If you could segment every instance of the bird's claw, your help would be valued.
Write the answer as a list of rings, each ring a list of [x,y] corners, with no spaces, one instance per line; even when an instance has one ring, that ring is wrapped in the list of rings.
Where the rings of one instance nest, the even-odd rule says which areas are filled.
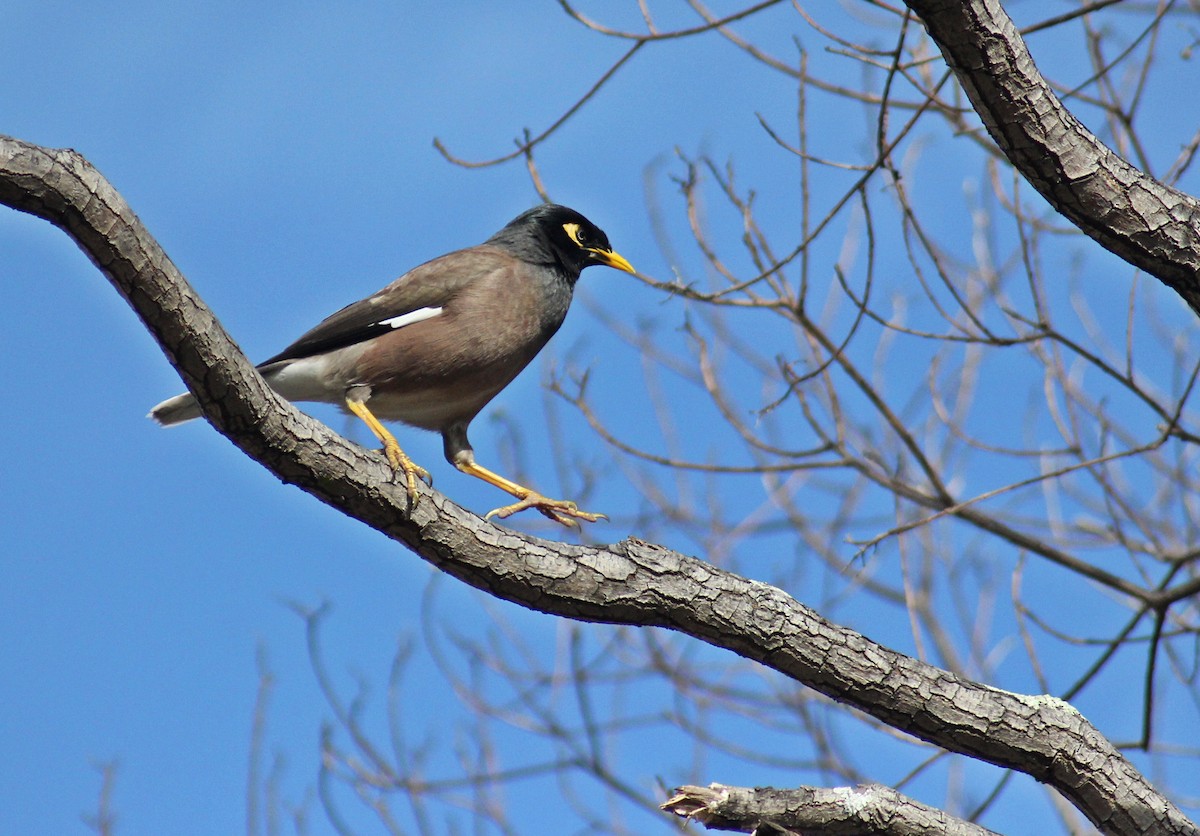
[[[398,445],[398,444],[385,444],[384,452],[395,472],[404,474],[409,497],[411,502],[417,500],[416,481],[419,478],[432,488],[433,482],[431,474],[424,468],[418,465],[409,458]]]
[[[493,516],[503,519],[526,509],[534,508],[547,517],[567,527],[578,527],[579,521],[596,522],[601,519],[608,519],[605,514],[580,511],[574,501],[550,499],[532,491],[515,503],[492,510],[484,518],[490,520]]]

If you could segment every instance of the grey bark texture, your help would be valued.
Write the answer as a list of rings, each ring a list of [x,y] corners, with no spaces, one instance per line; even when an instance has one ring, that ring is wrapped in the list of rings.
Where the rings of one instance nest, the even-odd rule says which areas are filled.
[[[946,836],[994,836],[994,832],[908,798],[891,788],[875,784],[852,787],[780,789],[734,787],[712,784],[707,787],[681,786],[662,808],[683,818],[703,823],[707,828],[771,836],[775,834],[826,834],[830,836],[865,836],[870,833],[890,836],[926,836],[931,833]]]
[[[1036,67],[1027,46],[998,0],[906,0],[906,4],[921,20],[1003,154],[1052,207],[1109,251],[1158,279],[1180,294],[1192,309],[1200,314],[1200,201],[1152,178],[1109,149],[1064,106]]]

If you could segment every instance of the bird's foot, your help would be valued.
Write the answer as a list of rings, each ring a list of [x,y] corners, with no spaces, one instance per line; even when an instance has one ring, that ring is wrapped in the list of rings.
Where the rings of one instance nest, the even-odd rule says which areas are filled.
[[[601,519],[609,519],[604,514],[581,511],[573,501],[550,499],[530,490],[518,502],[492,510],[484,518],[490,520],[493,516],[503,519],[523,510],[534,508],[549,518],[567,527],[578,527],[578,520],[595,522]]]
[[[395,472],[404,473],[410,501],[415,501],[417,497],[416,490],[416,479],[420,479],[432,487],[432,477],[428,471],[411,460],[394,440],[389,444],[385,444],[383,450]]]

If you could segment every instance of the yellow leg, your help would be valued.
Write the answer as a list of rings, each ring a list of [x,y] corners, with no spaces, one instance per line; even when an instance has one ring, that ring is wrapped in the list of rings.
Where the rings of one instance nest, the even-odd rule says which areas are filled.
[[[501,476],[477,464],[473,460],[464,457],[455,462],[456,467],[461,471],[485,481],[517,498],[518,502],[492,510],[485,516],[485,520],[495,516],[503,519],[528,508],[534,508],[546,516],[568,527],[578,526],[577,520],[595,522],[601,519],[607,519],[606,515],[582,511],[571,501],[550,499]]]
[[[413,462],[403,451],[394,437],[370,411],[364,402],[346,398],[347,408],[362,420],[371,430],[383,445],[383,450],[394,470],[404,472],[410,501],[416,498],[416,479],[419,478],[432,484],[430,474],[423,468]]]

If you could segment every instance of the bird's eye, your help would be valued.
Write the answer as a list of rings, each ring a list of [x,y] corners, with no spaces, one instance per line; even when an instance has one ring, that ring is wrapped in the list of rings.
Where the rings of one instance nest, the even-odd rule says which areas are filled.
[[[563,229],[571,240],[581,247],[586,247],[588,239],[587,234],[578,223],[568,223],[563,225]]]

